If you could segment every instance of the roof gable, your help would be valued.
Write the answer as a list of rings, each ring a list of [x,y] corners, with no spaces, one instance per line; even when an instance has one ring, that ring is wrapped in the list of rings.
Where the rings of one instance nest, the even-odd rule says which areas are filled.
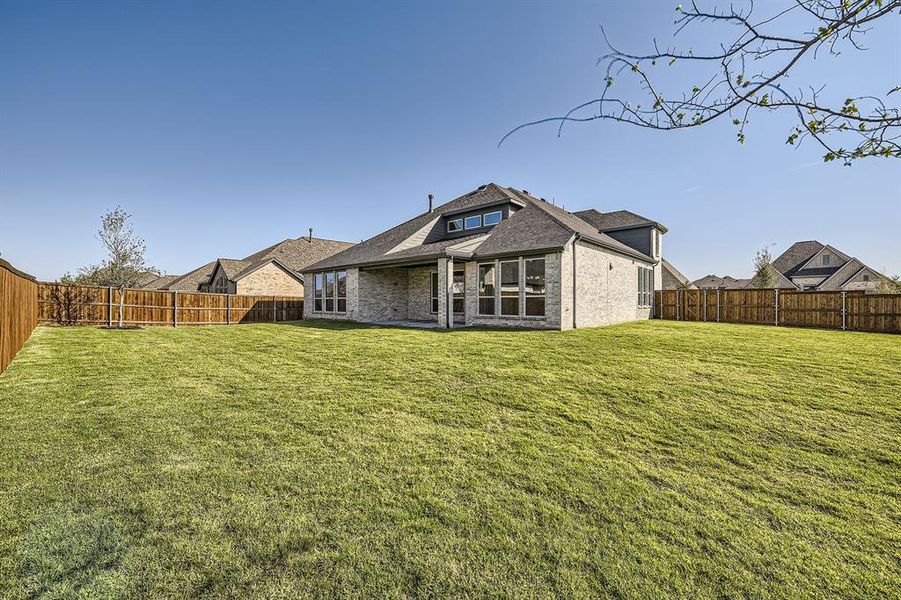
[[[798,269],[805,263],[822,249],[825,245],[815,240],[796,242],[773,261],[773,266],[776,270],[785,275],[790,277],[793,272]]]

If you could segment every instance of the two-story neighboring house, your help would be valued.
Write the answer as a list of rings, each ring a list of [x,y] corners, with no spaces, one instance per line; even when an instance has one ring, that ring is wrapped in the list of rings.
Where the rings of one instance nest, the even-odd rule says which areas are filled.
[[[404,321],[445,328],[464,325],[567,329],[649,318],[652,313],[653,291],[660,288],[662,241],[666,228],[656,222],[625,211],[604,214],[594,210],[571,213],[524,190],[488,184],[411,219],[305,269],[305,318],[323,318],[383,323]]]
[[[832,246],[815,240],[795,242],[773,262],[774,268],[797,288],[801,290],[816,290],[831,291],[840,290],[851,291],[870,290],[876,288],[883,277],[880,273],[858,260]]]

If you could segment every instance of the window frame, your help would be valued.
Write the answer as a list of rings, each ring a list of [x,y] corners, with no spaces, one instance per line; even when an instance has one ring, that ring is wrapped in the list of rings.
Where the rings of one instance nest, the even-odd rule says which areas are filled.
[[[464,223],[464,230],[475,229],[482,227],[482,214],[478,214],[476,215],[472,215],[468,216],[463,219]],[[469,221],[477,218],[477,224],[473,225],[469,225]]]
[[[439,294],[438,289],[440,285],[439,277],[439,273],[436,269],[430,272],[430,300],[429,304],[430,314],[437,315],[439,306]]]
[[[638,304],[638,308],[651,308],[653,301],[653,269],[642,266],[638,266],[638,292],[637,296]]]
[[[335,314],[345,314],[347,311],[347,274],[346,270],[335,271]],[[342,279],[343,274],[344,290],[343,296],[340,292],[340,282]],[[340,306],[342,301],[344,302],[344,310],[341,310]]]
[[[499,266],[497,260],[489,262],[477,263],[477,315],[485,317],[494,317],[498,316],[499,308],[498,298],[499,288],[498,284],[499,280]],[[494,282],[492,283],[493,291],[492,295],[484,295],[482,292],[484,278],[482,271],[483,267],[494,269]],[[481,309],[483,299],[492,301],[492,313],[483,313]]]
[[[313,290],[313,312],[323,312],[324,303],[323,302],[323,293],[324,273],[318,272],[314,273]]]
[[[493,226],[499,224],[503,219],[503,211],[499,210],[495,211],[489,212],[482,215],[482,227]],[[493,215],[497,215],[497,221],[492,223],[487,223],[486,221],[488,217],[495,216]]]
[[[521,317],[523,312],[522,308],[523,282],[522,261],[521,256],[513,260],[498,260],[500,286],[499,284],[498,288],[500,303],[498,314],[501,317]],[[503,268],[505,264],[507,265],[511,264],[516,265],[517,273],[517,292],[515,297],[517,310],[516,313],[508,313],[504,312],[504,299],[513,299],[514,296],[504,294],[504,285]]]
[[[827,254],[823,254],[821,258],[823,267],[827,267],[831,266],[831,255]]]
[[[446,226],[447,233],[456,233],[464,230],[464,219],[461,217],[456,217],[447,219]],[[459,227],[454,229],[450,227],[455,223],[459,223]]]
[[[523,317],[530,317],[534,318],[546,316],[547,277],[547,262],[545,256],[535,257],[523,258],[522,275],[523,302],[522,313]],[[540,294],[530,293],[526,287],[528,274],[528,263],[533,262],[539,262],[539,260],[542,264],[543,293]],[[529,299],[540,299],[542,300],[542,310],[541,314],[529,314]]]

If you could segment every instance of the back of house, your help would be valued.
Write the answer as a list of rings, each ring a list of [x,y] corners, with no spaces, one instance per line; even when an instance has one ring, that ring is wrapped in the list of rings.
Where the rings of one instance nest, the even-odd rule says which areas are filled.
[[[470,192],[306,268],[303,273],[306,286],[305,317],[381,323],[413,321],[444,328],[459,326],[495,326],[558,329],[593,326],[651,317],[654,290],[661,287],[662,239],[667,230],[662,224],[627,211],[604,213],[593,210],[571,213],[528,192],[491,183]]]

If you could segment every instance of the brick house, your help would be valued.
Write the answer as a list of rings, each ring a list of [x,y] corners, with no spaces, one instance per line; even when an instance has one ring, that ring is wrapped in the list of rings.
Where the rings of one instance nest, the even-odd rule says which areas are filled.
[[[306,266],[354,245],[350,243],[318,238],[310,236],[285,240],[254,253],[242,259],[219,258],[178,277],[167,276],[149,284],[145,289],[156,289],[256,295],[304,296],[304,282],[302,271]]]
[[[491,183],[477,189],[310,266],[302,271],[306,283],[304,317],[382,323],[413,322],[444,328],[460,326],[500,326],[564,330],[648,318],[652,315],[653,289],[660,289],[662,236],[668,230],[656,222],[627,211],[603,213],[593,210],[572,213],[526,192]]]

